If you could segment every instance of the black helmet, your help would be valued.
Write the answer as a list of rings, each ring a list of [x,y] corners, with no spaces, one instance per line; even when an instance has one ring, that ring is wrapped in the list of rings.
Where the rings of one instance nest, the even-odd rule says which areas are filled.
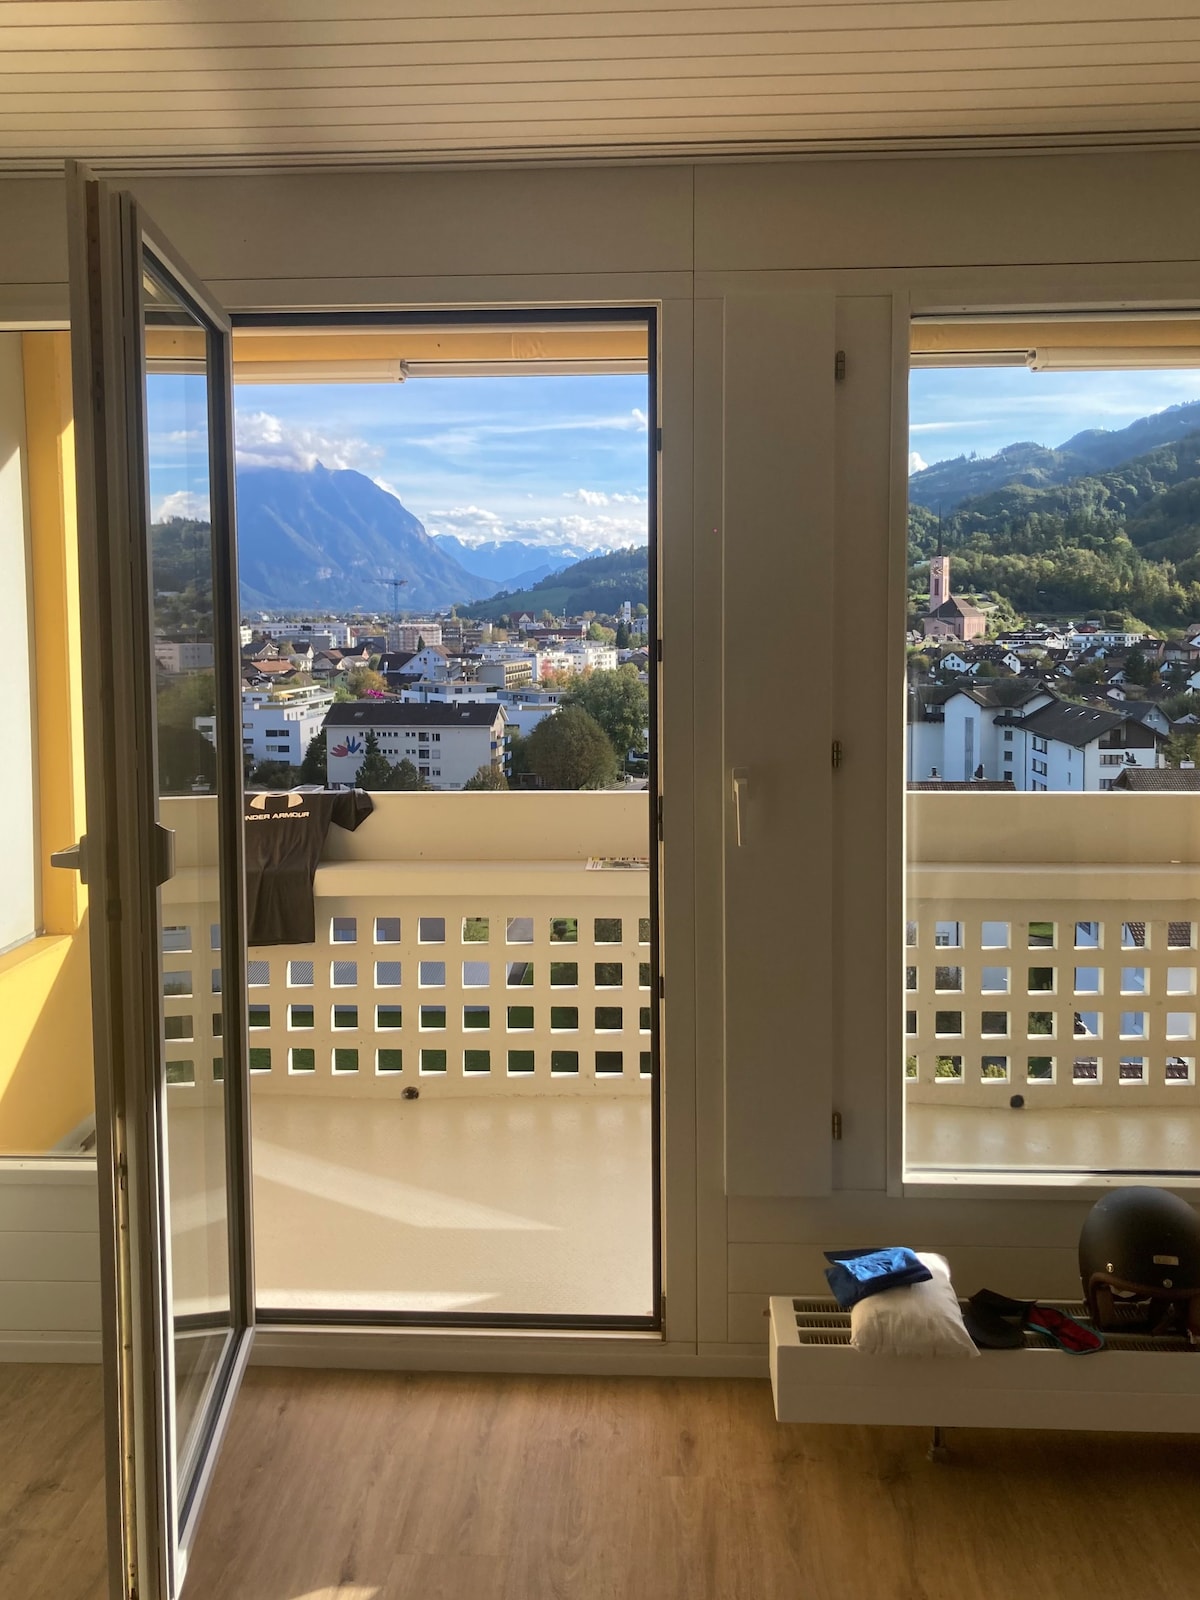
[[[1169,1190],[1140,1186],[1115,1189],[1096,1202],[1085,1221],[1080,1236],[1079,1261],[1082,1284],[1093,1324],[1103,1328],[1130,1328],[1130,1319],[1116,1314],[1115,1301],[1143,1302],[1144,1322],[1158,1332],[1164,1329],[1178,1310],[1180,1321],[1194,1339],[1200,1339],[1200,1219],[1190,1205]]]

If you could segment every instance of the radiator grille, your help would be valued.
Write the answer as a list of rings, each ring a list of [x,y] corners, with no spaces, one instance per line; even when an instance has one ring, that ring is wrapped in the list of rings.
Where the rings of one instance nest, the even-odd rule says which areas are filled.
[[[851,1316],[831,1298],[812,1297],[792,1299],[798,1340],[801,1344],[846,1347],[850,1344]],[[1118,1319],[1130,1325],[1130,1332],[1116,1330],[1105,1333],[1106,1344],[1111,1349],[1128,1352],[1140,1351],[1158,1353],[1195,1353],[1185,1337],[1175,1336],[1152,1337],[1136,1328],[1140,1313],[1137,1307],[1118,1304],[1114,1309]],[[1085,1324],[1089,1321],[1086,1305],[1081,1301],[1042,1301],[1044,1305],[1051,1306]],[[1025,1331],[1025,1349],[1051,1351],[1057,1349],[1052,1343],[1035,1332]]]

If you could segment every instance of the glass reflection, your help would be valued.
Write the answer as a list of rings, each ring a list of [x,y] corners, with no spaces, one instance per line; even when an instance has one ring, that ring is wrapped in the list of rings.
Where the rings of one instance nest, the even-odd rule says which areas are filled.
[[[148,271],[144,283],[148,485],[155,659],[154,712],[159,822],[176,832],[177,875],[160,890],[160,990],[163,1021],[168,1214],[174,1347],[175,1441],[181,1503],[198,1459],[210,1399],[232,1334],[226,1123],[219,995],[228,989],[217,929],[193,914],[200,903],[220,902],[220,884],[214,869],[201,874],[212,881],[197,886],[185,864],[215,857],[201,837],[214,830],[217,778],[213,608],[214,572],[210,516],[209,401],[205,330],[167,284]]]

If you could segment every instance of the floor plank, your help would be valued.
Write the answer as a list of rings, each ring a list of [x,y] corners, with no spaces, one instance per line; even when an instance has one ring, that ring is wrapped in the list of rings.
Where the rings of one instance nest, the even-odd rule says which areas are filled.
[[[777,1426],[766,1383],[716,1380],[584,1379],[304,1372],[258,1369],[250,1373],[205,1515],[184,1600],[627,1600],[963,1600],[991,1600],[1016,1586],[1067,1600],[1091,1600],[1104,1588],[1115,1550],[1139,1550],[1139,1585],[1167,1600],[1195,1597],[1200,1539],[1191,1509],[1200,1483],[1200,1440],[955,1431],[949,1464],[932,1465],[920,1430]]]
[[[1090,1600],[1109,1589],[1114,1561],[1137,1551],[1137,1590],[1164,1600],[1194,1600],[1200,1568],[1200,1439],[954,1430],[949,1463],[931,1465],[920,1430],[779,1426],[773,1420],[769,1387],[762,1382],[319,1372],[262,1368],[248,1373],[201,1525],[183,1600],[856,1600],[994,1600],[999,1594],[1033,1592],[1060,1600]],[[90,1367],[0,1367],[0,1593],[35,1600],[102,1600],[104,1519],[99,1373]]]

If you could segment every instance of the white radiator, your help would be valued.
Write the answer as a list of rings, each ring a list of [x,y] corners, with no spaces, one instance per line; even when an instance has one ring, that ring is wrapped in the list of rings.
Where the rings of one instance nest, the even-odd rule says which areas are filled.
[[[1030,1334],[1023,1349],[981,1352],[979,1360],[882,1357],[861,1354],[850,1346],[850,1316],[831,1299],[778,1296],[770,1299],[770,1369],[776,1416],[780,1422],[1200,1433],[1200,1352],[1182,1339],[1153,1339],[1130,1333],[1106,1334],[1107,1348],[1091,1355],[1068,1355]],[[1079,1303],[1049,1301],[1071,1316],[1083,1317],[1086,1309]]]

